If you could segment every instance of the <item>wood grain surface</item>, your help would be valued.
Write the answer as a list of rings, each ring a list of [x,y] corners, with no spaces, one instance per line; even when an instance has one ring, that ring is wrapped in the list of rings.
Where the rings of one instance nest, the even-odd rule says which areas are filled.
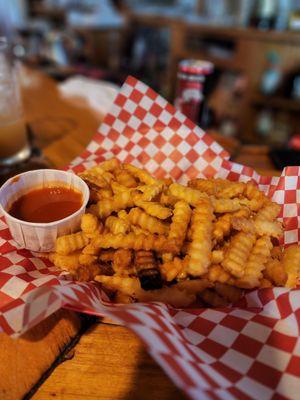
[[[77,314],[64,310],[60,310],[45,320],[18,339],[14,339],[4,334],[0,334],[0,400],[14,400],[21,399],[24,395],[30,391],[33,386],[51,366],[62,351],[78,333],[81,327],[81,321]]]
[[[185,399],[184,395],[176,389],[173,383],[167,378],[165,374],[149,356],[140,341],[132,332],[121,326],[98,323],[93,326],[81,337],[80,342],[76,345],[73,359],[67,361],[57,367],[32,398],[36,400],[41,400],[53,398],[60,400],[97,399],[132,400],[139,399],[150,400]]]

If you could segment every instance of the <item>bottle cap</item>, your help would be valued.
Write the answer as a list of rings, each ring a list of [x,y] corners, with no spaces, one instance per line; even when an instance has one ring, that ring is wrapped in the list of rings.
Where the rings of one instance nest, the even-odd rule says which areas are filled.
[[[202,75],[208,75],[213,72],[214,66],[211,62],[209,62],[204,60],[200,60],[188,59],[186,60],[182,60],[179,64],[179,71],[184,73]]]

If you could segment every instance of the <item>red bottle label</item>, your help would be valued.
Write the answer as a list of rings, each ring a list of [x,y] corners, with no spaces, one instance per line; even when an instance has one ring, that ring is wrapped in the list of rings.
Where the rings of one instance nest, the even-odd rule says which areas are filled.
[[[199,114],[200,108],[203,98],[203,94],[202,92],[203,86],[202,82],[198,81],[179,78],[178,83],[178,87],[177,94],[175,102],[175,107],[181,111],[185,115],[190,119],[195,122],[197,122]]]

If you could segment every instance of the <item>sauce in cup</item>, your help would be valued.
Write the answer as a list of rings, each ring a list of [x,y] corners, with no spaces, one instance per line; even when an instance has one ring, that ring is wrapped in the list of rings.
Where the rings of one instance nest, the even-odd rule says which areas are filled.
[[[7,225],[12,236],[18,246],[36,252],[46,252],[53,251],[57,237],[76,232],[80,229],[81,219],[89,199],[89,189],[86,183],[78,176],[73,173],[59,170],[49,169],[44,169],[40,170],[27,171],[9,179],[4,183],[0,189],[0,214],[3,214]]]
[[[57,221],[67,217],[77,211],[81,207],[83,200],[80,192],[68,187],[60,186],[49,186],[51,187],[37,188],[23,195],[14,202],[8,211],[10,215],[20,220],[35,223],[47,223]]]

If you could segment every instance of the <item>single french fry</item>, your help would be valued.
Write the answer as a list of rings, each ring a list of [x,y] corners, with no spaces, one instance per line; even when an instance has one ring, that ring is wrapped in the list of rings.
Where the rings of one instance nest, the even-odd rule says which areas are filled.
[[[128,215],[126,211],[124,210],[120,210],[118,213],[118,218],[122,219],[126,221],[129,221]]]
[[[138,186],[136,189],[142,192],[141,199],[144,201],[151,201],[163,191],[164,185],[162,184],[158,185],[150,185]]]
[[[98,210],[98,214],[101,219],[106,217],[110,215],[112,212],[116,212],[127,208],[127,207],[131,207],[134,205],[132,197],[130,191],[125,191],[127,192],[120,192],[119,194],[115,195],[110,199],[102,199],[104,200],[98,202],[97,205]]]
[[[213,178],[209,179],[194,179],[188,182],[188,186],[197,189],[210,195],[215,196],[221,198],[229,198],[236,197],[243,193],[245,184],[240,182],[233,182],[226,179],[222,179],[218,178],[216,179]]]
[[[73,273],[74,278],[79,281],[83,281],[85,282],[94,280],[95,277],[100,274],[107,274],[109,273],[107,268],[95,263],[95,264],[86,265],[82,265],[77,269]]]
[[[266,197],[252,182],[247,182],[245,189],[244,194],[246,197],[245,199],[241,199],[240,202],[241,204],[245,205],[253,211],[257,211],[261,209],[268,199]]]
[[[230,183],[224,187],[219,189],[216,194],[216,195],[218,198],[229,199],[236,197],[237,197],[243,194],[245,189],[245,183],[239,182],[234,182],[226,181]]]
[[[108,263],[113,261],[116,250],[112,250],[110,249],[108,250],[103,250],[99,255],[99,261],[104,263]]]
[[[258,212],[256,217],[256,221],[269,221],[271,222],[275,220],[279,214],[281,209],[280,205],[276,203],[269,201],[267,202],[265,202],[265,204]]]
[[[114,158],[107,160],[100,163],[99,166],[100,167],[105,171],[113,171],[119,167],[120,165],[120,161],[118,159]]]
[[[101,223],[95,215],[88,213],[87,213],[82,216],[81,221],[81,228],[83,232],[86,236],[90,238],[94,236],[96,234],[100,232],[101,232],[103,227]]]
[[[86,171],[85,171],[81,174],[84,176],[85,174],[89,176],[93,176],[95,178],[103,179],[109,185],[112,180],[114,179],[114,175],[110,172],[109,171],[104,169],[100,164],[99,164],[95,166]]]
[[[230,282],[232,279],[231,275],[226,271],[224,269],[221,265],[212,265],[209,269],[207,275],[208,280],[212,282],[216,282],[225,283]]]
[[[224,237],[228,236],[230,234],[231,228],[231,216],[228,212],[218,218],[214,224],[213,227],[213,238],[218,242],[219,242],[223,241]]]
[[[109,188],[109,183],[104,178],[102,175],[95,173],[94,174],[91,170],[87,170],[77,175],[87,183],[89,187],[96,188],[100,188],[102,189]]]
[[[171,216],[172,215],[172,211],[168,208],[163,206],[159,203],[157,202],[143,201],[140,196],[133,196],[134,204],[138,207],[142,208],[147,214],[156,218],[164,220]]]
[[[143,170],[132,165],[126,164],[124,164],[124,168],[131,173],[131,174],[142,182],[148,185],[156,185],[160,183],[157,179],[153,178],[149,173],[144,170]]]
[[[268,236],[276,238],[280,238],[282,236],[283,232],[281,223],[277,221],[272,221],[264,220],[260,219],[250,220],[246,218],[232,218],[232,226],[235,230],[242,231],[248,233],[255,233],[259,236]]]
[[[198,178],[199,179],[193,179],[188,182],[188,185],[190,188],[199,190],[199,191],[207,193],[209,195],[215,195],[216,191],[216,187],[215,182],[214,180]]]
[[[174,206],[178,200],[178,198],[170,194],[168,190],[166,193],[161,193],[160,198],[160,203],[167,206]]]
[[[287,280],[287,274],[284,267],[283,263],[277,259],[270,258],[266,264],[265,269],[263,272],[265,278],[272,282],[277,286],[284,286]]]
[[[224,217],[228,215],[230,223],[231,224],[231,228],[248,233],[254,233],[255,229],[253,225],[253,220],[249,219],[251,211],[246,207],[242,207],[242,208],[232,213],[224,214]]]
[[[225,254],[224,261],[223,259],[222,264],[223,268],[234,276],[240,278],[244,275],[245,269],[245,264],[251,252],[253,246],[255,242],[255,235],[242,232],[240,232],[234,236],[230,243],[230,245]]]
[[[140,226],[142,229],[148,231],[152,233],[163,234],[163,235],[167,234],[169,230],[169,226],[165,223],[159,220],[159,219],[149,215],[145,212],[143,211],[139,208],[132,208],[129,213],[128,216],[129,220],[131,224]]]
[[[246,218],[250,217],[250,215],[251,211],[246,207],[243,207],[241,208],[235,212],[230,214],[232,217],[233,218]]]
[[[135,272],[134,271],[132,264],[132,251],[128,249],[119,249],[114,252],[113,257],[113,263],[112,265],[114,270],[116,274],[121,275],[127,275]]]
[[[173,261],[174,257],[175,256],[171,253],[163,253],[161,254],[162,262],[165,263]]]
[[[114,195],[116,195],[123,192],[127,192],[131,190],[133,190],[136,188],[129,188],[115,181],[112,181],[110,184]]]
[[[224,199],[220,199],[212,198],[212,202],[214,209],[215,212],[218,213],[229,213],[234,212],[240,209],[241,207],[240,200],[236,198],[232,199],[228,198]]]
[[[165,186],[169,186],[173,183],[173,179],[170,177],[166,178],[164,178],[160,180]]]
[[[259,286],[259,282],[262,278],[262,272],[267,262],[270,257],[271,250],[273,246],[271,241],[268,236],[264,236],[256,240],[245,266],[243,277],[236,281],[235,280],[235,284],[240,287],[249,289],[254,288]]]
[[[181,247],[186,235],[187,229],[192,215],[192,211],[187,202],[181,200],[176,203],[174,208],[173,215],[168,237],[171,239],[175,239],[178,243],[178,246]]]
[[[164,236],[149,234],[151,235],[136,235],[132,233],[128,233],[127,235],[117,234],[119,235],[107,234],[102,234],[94,239],[93,238],[92,245],[96,248],[101,248],[105,249],[112,248],[116,249],[121,248],[127,249],[142,250],[152,250],[160,252],[164,252],[177,253],[177,246],[176,242],[170,240]]]
[[[102,173],[102,177],[106,180],[109,185],[113,182],[115,178],[113,174],[111,172],[103,171]]]
[[[269,288],[273,286],[271,281],[265,278],[262,278],[260,281],[260,288]]]
[[[76,252],[71,254],[66,255],[62,255],[57,253],[50,253],[49,260],[57,267],[63,270],[65,270],[71,272],[76,270],[80,265],[79,259],[80,255],[80,252]]]
[[[279,221],[271,221],[265,220],[257,219],[254,221],[255,229],[257,235],[262,236],[266,235],[272,237],[276,238],[280,238],[283,234],[283,230],[282,225]]]
[[[182,271],[186,270],[187,266],[187,259],[183,260],[175,256],[174,260],[172,260],[168,262],[164,262],[164,263],[160,265],[160,270],[162,275],[165,280],[165,281],[169,282],[175,279]]]
[[[192,276],[200,276],[206,273],[211,262],[212,237],[213,219],[213,209],[209,199],[201,199],[198,203],[192,214],[192,223],[191,227],[192,231],[192,242],[188,248],[189,264],[188,262],[187,272]]]
[[[254,221],[250,219],[246,218],[238,218],[234,217],[231,221],[233,229],[238,230],[236,231],[241,231],[245,233],[249,233],[254,234],[256,230],[255,227]]]
[[[131,223],[130,228],[131,226],[131,230],[134,234],[139,235],[149,235],[152,233],[148,231],[144,229],[143,230],[140,226],[132,225]]]
[[[126,234],[130,229],[130,223],[127,221],[123,219],[114,216],[110,216],[106,218],[105,223],[105,227],[109,229],[110,232],[116,235],[117,234]]]
[[[299,277],[300,271],[300,246],[298,245],[292,245],[290,246],[284,250],[282,262],[287,275],[287,280],[285,284],[286,287],[295,288],[297,285],[297,281]]]
[[[157,289],[162,287],[162,281],[159,268],[156,260],[154,256],[153,251],[139,250],[135,252],[135,257],[134,264],[136,273],[141,283],[142,288],[146,290],[153,289]]]
[[[100,200],[107,199],[111,198],[113,196],[113,192],[112,192],[111,188],[107,188],[103,189],[98,189],[97,192],[98,201],[97,202]]]
[[[189,204],[195,207],[198,203],[200,200],[207,199],[207,194],[191,188],[175,183],[174,183],[169,186],[169,191],[171,195],[179,199],[179,200],[183,200],[187,202]]]
[[[113,276],[97,275],[94,279],[98,282],[102,283],[103,287],[108,289],[112,291],[117,291],[129,296],[136,297],[141,290],[141,286],[138,278],[115,275]]]
[[[79,256],[79,264],[83,266],[88,266],[93,264],[97,262],[97,256],[86,254],[81,253]]]
[[[223,261],[224,257],[224,250],[220,249],[218,250],[213,250],[211,254],[211,263],[214,264],[219,264]]]
[[[102,249],[94,247],[92,243],[90,243],[86,245],[82,250],[82,254],[90,255],[95,256],[99,255],[99,254],[101,250]]]
[[[137,182],[133,175],[128,171],[124,169],[122,169],[115,173],[116,177],[116,179],[118,183],[128,188],[134,188],[137,186]]]
[[[62,236],[56,239],[55,249],[57,253],[63,255],[67,255],[83,248],[89,243],[89,238],[84,234],[85,233],[81,231],[74,234],[73,234]]]

